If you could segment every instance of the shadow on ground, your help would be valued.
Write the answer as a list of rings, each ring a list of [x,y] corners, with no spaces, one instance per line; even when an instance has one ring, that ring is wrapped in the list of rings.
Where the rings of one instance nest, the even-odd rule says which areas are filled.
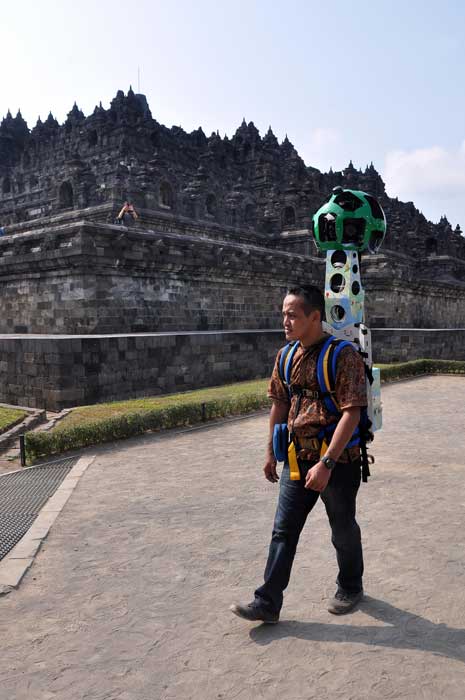
[[[437,655],[465,662],[465,630],[450,627],[441,623],[437,624],[427,619],[396,607],[384,601],[366,596],[360,606],[361,611],[384,623],[387,626],[360,626],[344,624],[330,624],[282,620],[277,626],[263,624],[250,630],[250,639],[260,645],[267,645],[278,639],[287,638],[295,638],[312,641],[354,643],[431,652]]]

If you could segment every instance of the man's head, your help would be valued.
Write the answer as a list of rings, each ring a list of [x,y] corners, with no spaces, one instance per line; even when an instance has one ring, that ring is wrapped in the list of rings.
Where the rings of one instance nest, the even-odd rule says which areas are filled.
[[[289,288],[283,302],[283,324],[287,341],[298,340],[305,346],[310,345],[318,340],[322,334],[322,321],[324,317],[325,301],[322,292],[316,287],[312,285],[301,285],[299,286],[293,286]]]

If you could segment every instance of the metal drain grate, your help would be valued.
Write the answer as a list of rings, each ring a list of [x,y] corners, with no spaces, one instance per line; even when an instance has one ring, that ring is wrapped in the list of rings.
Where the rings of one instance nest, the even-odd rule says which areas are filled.
[[[53,494],[77,461],[77,456],[52,462],[28,468],[0,476],[0,560],[5,557],[29,529],[41,509]]]

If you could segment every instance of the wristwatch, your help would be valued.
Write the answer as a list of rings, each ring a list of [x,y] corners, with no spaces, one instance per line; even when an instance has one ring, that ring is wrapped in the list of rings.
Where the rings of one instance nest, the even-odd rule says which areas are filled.
[[[321,459],[320,461],[324,463],[327,468],[327,469],[331,471],[336,465],[336,461],[325,454]]]

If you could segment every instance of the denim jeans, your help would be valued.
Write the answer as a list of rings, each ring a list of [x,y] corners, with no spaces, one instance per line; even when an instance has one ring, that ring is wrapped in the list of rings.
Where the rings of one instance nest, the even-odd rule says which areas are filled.
[[[334,468],[326,489],[320,494],[304,487],[306,475],[310,466],[300,467],[301,477],[300,481],[291,481],[287,463],[283,469],[280,480],[280,490],[279,497],[264,578],[264,584],[255,591],[255,601],[273,612],[279,612],[283,602],[283,592],[287,587],[300,534],[308,516],[316,503],[320,495],[325,506],[332,533],[332,542],[335,548],[339,570],[336,582],[339,590],[349,593],[362,591],[363,559],[360,529],[355,519],[356,509],[356,496],[360,485],[361,473],[360,462],[349,464],[338,463]]]

